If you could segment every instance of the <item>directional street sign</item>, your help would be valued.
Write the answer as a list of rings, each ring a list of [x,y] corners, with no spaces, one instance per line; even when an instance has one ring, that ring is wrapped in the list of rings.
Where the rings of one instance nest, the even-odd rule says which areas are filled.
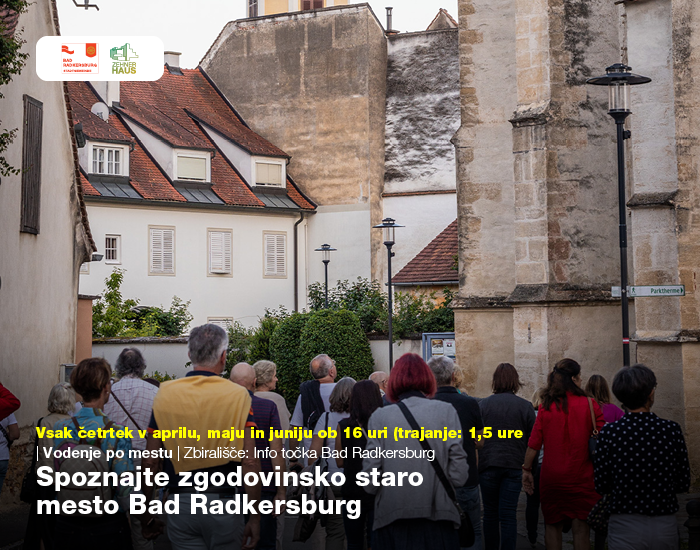
[[[657,297],[680,296],[685,296],[685,289],[684,285],[650,285],[646,286],[638,285],[628,286],[628,297]],[[612,297],[621,297],[621,287],[615,286],[611,288]]]

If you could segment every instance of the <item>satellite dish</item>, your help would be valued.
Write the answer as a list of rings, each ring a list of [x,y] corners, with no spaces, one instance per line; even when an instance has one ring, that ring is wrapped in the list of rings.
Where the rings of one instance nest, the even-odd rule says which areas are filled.
[[[96,102],[91,108],[91,112],[103,120],[107,121],[109,114],[109,107],[105,103],[101,102]]]

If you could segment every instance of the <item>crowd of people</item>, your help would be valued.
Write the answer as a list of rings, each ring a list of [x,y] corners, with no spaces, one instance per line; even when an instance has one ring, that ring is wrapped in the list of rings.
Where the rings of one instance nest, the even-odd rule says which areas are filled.
[[[38,428],[132,429],[135,437],[78,438],[77,429],[32,441],[33,469],[48,465],[59,471],[94,470],[120,473],[148,469],[169,474],[166,488],[143,487],[146,500],[180,501],[179,515],[127,514],[132,486],[81,488],[68,486],[55,493],[50,487],[38,487],[34,499],[91,499],[97,495],[118,502],[119,514],[37,515],[36,502],[32,505],[24,549],[153,549],[153,540],[166,530],[174,550],[228,548],[282,550],[285,514],[222,515],[191,513],[190,504],[198,488],[178,484],[180,472],[220,474],[228,483],[208,487],[202,494],[208,502],[232,500],[243,489],[251,500],[277,502],[288,499],[288,488],[274,485],[228,486],[229,475],[240,467],[244,475],[323,467],[330,474],[344,472],[346,483],[323,490],[320,500],[359,500],[360,514],[350,514],[346,509],[317,518],[296,517],[295,537],[305,541],[316,529],[326,550],[455,549],[465,547],[460,528],[471,524],[472,549],[516,549],[518,503],[522,489],[527,494],[526,529],[533,548],[537,539],[540,508],[544,520],[546,549],[562,549],[562,533],[572,530],[575,550],[590,549],[589,515],[594,508],[606,518],[596,535],[596,548],[615,550],[674,550],[678,547],[677,494],[689,490],[690,474],[687,451],[680,425],[652,414],[656,384],[655,374],[643,364],[622,368],[612,380],[612,392],[625,410],[613,405],[607,380],[598,374],[590,376],[584,389],[582,367],[573,359],[561,359],[548,374],[546,386],[537,390],[530,401],[517,395],[523,386],[515,366],[503,362],[493,371],[492,395],[481,400],[470,396],[461,386],[462,372],[448,356],[433,357],[426,363],[419,355],[407,353],[397,360],[390,373],[375,373],[367,380],[339,379],[334,360],[324,353],[310,361],[311,380],[303,383],[291,415],[283,398],[276,391],[276,365],[269,361],[236,364],[224,379],[229,337],[219,326],[208,324],[192,329],[187,349],[193,367],[186,377],[162,384],[143,379],[146,364],[138,349],[126,348],[115,363],[116,382],[109,364],[102,357],[82,360],[71,374],[71,383],[56,384],[48,398],[48,414],[37,421]],[[7,465],[9,444],[20,435],[12,414],[21,403],[0,383],[0,490]],[[242,430],[243,437],[202,438],[196,445],[203,450],[232,449],[232,456],[205,452],[201,458],[184,458],[190,430],[205,434]],[[44,451],[74,449],[88,446],[114,452],[92,460],[49,459]],[[377,479],[400,479],[402,473],[420,474],[421,483],[358,484],[356,475],[377,472]],[[393,438],[395,428],[408,432],[419,429],[461,433],[458,438]],[[293,427],[314,433],[300,442],[269,437],[270,431]],[[170,440],[154,437],[155,430],[186,430]],[[148,451],[141,460],[131,458],[131,449]],[[286,460],[283,451],[297,450]],[[173,451],[167,459],[160,450]]]

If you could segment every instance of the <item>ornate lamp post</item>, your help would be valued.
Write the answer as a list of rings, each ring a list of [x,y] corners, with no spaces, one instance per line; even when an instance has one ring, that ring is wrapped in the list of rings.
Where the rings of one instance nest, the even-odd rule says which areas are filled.
[[[330,252],[338,250],[334,248],[327,244],[323,244],[320,248],[315,249],[315,251],[322,252],[322,261],[324,265],[325,271],[325,308],[328,308],[328,265],[330,261]]]
[[[619,197],[619,240],[621,267],[622,328],[623,338],[623,356],[624,366],[630,366],[629,327],[629,313],[627,287],[628,283],[627,258],[627,244],[625,174],[625,163],[624,140],[631,137],[631,132],[624,129],[625,120],[631,114],[630,105],[630,86],[648,83],[652,80],[647,77],[631,73],[631,67],[617,63],[606,68],[606,75],[588,79],[587,83],[592,85],[607,86],[609,93],[609,109],[608,114],[615,120],[617,131],[618,193]]]
[[[383,232],[383,240],[384,244],[387,248],[388,258],[388,327],[389,349],[389,368],[393,368],[393,331],[392,327],[393,305],[391,269],[391,258],[395,255],[392,251],[392,248],[395,243],[395,228],[405,227],[395,223],[395,220],[391,218],[385,218],[382,223],[372,228],[381,228]]]

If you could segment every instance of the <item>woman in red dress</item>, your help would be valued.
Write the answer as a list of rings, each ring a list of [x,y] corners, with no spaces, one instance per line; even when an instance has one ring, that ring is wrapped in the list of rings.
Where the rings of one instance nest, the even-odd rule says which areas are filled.
[[[589,400],[581,385],[581,366],[573,359],[561,359],[548,376],[548,384],[542,395],[542,402],[530,437],[523,467],[523,486],[528,495],[533,493],[532,464],[538,450],[544,445],[545,450],[540,475],[540,490],[541,506],[545,522],[545,540],[547,550],[562,549],[562,531],[565,524],[570,523],[573,531],[574,541],[574,550],[590,550],[590,533],[586,519],[591,509],[600,498],[594,489],[593,466],[589,454],[588,443],[593,431]],[[596,420],[596,431],[604,425],[603,413],[595,400],[591,400]]]

